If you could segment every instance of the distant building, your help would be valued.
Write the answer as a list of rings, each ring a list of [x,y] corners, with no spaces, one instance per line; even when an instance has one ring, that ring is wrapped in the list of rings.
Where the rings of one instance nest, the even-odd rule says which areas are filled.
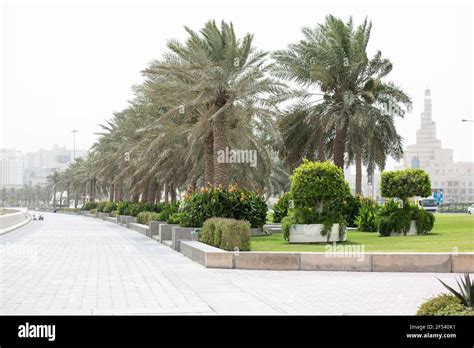
[[[21,152],[17,151],[13,149],[0,149],[0,187],[22,187],[24,184],[23,169],[24,171],[24,159]]]
[[[56,171],[61,171],[67,168],[69,163],[73,160],[73,150],[66,149],[63,145],[62,147],[56,145],[50,150],[41,149],[35,152],[27,153],[25,157],[25,170],[26,184],[32,186],[46,184],[48,175],[52,174]],[[76,149],[76,159],[84,155],[85,151]]]
[[[432,190],[443,190],[444,198],[444,202],[474,202],[474,162],[454,162],[453,154],[453,150],[442,148],[440,140],[436,138],[436,124],[432,119],[432,107],[430,90],[426,88],[424,100],[424,110],[421,114],[421,125],[416,134],[416,144],[408,145],[404,153],[403,166],[396,169],[415,168],[419,168],[423,169],[430,175],[432,187]]]

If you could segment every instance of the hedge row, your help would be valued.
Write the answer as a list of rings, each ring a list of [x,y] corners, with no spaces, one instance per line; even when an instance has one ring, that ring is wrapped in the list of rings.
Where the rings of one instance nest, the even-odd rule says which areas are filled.
[[[248,221],[223,218],[211,218],[204,222],[200,236],[200,241],[207,244],[229,251],[233,251],[237,250],[242,251],[250,251],[250,224]]]

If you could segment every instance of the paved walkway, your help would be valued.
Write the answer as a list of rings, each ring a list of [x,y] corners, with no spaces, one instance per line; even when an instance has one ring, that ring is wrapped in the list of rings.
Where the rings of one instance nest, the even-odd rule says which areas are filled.
[[[227,270],[207,269],[176,252],[136,232],[112,223],[81,216],[57,214],[45,214],[45,221],[32,221],[20,229],[0,237],[0,314],[327,314],[331,315],[380,314],[414,314],[421,301],[445,290],[434,277],[453,282],[454,274],[336,272]]]

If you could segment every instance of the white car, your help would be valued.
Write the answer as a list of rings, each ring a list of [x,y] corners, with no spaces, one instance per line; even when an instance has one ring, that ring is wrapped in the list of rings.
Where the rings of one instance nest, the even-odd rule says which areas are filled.
[[[473,214],[474,212],[474,204],[472,204],[468,207],[467,212],[469,214]]]

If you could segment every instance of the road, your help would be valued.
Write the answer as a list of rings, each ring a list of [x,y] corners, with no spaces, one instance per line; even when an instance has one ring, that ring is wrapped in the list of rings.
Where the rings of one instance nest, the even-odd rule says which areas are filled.
[[[207,269],[165,246],[136,232],[109,222],[81,216],[61,214],[45,213],[45,221],[33,221],[21,228],[0,237],[0,314],[175,314],[194,314],[198,315],[219,314],[278,314],[358,315],[363,314],[414,314],[422,301],[445,290],[435,277],[453,283],[455,274],[347,272],[267,271]]]

